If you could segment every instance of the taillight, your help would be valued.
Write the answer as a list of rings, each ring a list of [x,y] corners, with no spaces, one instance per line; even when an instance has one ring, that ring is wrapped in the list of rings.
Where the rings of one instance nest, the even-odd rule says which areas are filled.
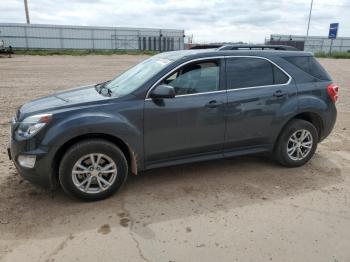
[[[338,94],[339,88],[337,85],[332,83],[333,84],[328,85],[327,88],[327,92],[329,96],[332,101],[333,102],[335,103],[336,102],[338,98]]]

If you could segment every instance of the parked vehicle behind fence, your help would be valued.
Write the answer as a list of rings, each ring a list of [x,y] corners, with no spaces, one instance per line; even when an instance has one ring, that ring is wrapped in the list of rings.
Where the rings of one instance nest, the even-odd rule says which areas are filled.
[[[9,58],[10,58],[13,53],[13,50],[11,45],[7,46],[5,46],[5,42],[2,40],[0,40],[0,54],[7,54]]]

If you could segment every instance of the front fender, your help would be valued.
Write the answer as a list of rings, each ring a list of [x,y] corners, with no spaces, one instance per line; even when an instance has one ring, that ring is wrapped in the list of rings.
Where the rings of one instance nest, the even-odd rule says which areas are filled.
[[[89,134],[98,133],[109,135],[118,138],[128,145],[133,152],[140,156],[142,155],[142,135],[140,127],[132,123],[122,115],[118,114],[111,114],[99,112],[86,112],[63,117],[57,116],[57,119],[54,119],[54,125],[50,126],[46,133],[46,134],[41,143],[42,146],[50,148],[58,148],[70,140],[76,137]]]

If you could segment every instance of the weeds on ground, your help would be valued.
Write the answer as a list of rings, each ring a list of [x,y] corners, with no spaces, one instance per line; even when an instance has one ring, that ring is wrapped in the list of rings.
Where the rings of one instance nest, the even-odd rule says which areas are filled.
[[[321,58],[331,58],[340,59],[344,58],[346,59],[350,59],[350,52],[339,52],[335,51],[330,54],[325,52],[316,52],[315,55],[316,57]]]

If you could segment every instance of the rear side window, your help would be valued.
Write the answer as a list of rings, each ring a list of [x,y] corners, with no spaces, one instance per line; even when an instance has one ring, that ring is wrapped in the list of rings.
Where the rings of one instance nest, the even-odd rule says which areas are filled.
[[[233,89],[249,87],[265,86],[272,85],[285,84],[289,81],[289,77],[277,67],[273,64],[267,60],[260,58],[239,57],[235,58],[231,58],[227,60],[227,74],[229,78],[229,84],[228,88]]]
[[[310,56],[293,56],[289,57],[284,57],[284,59],[291,63],[300,69],[312,76],[320,80],[331,80],[330,76],[318,62],[314,57]]]

